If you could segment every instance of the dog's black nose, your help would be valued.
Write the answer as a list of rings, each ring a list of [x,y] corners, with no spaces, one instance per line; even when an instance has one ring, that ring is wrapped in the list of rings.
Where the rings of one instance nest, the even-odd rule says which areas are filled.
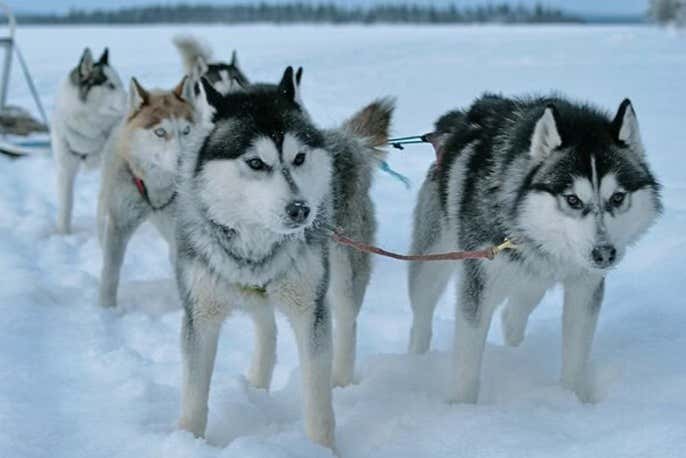
[[[593,250],[591,254],[593,260],[597,267],[604,268],[611,266],[615,262],[616,258],[617,252],[614,246],[608,244],[596,246]]]
[[[306,220],[310,213],[310,207],[303,201],[293,201],[286,206],[286,212],[291,221],[298,224],[302,223]]]

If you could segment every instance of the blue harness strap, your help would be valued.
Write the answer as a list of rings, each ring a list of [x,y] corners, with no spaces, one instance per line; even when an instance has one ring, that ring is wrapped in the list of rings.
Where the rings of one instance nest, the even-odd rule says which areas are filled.
[[[411,181],[407,177],[396,171],[392,169],[388,163],[383,160],[379,160],[379,168],[383,171],[402,183],[403,183],[406,189],[410,189],[411,185]]]

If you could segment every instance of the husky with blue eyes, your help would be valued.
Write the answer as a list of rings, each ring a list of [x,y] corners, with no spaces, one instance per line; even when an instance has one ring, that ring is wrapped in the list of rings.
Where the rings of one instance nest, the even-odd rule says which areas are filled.
[[[82,166],[88,169],[96,168],[101,162],[103,149],[112,129],[119,123],[126,109],[126,91],[115,69],[110,65],[107,47],[98,60],[94,60],[91,50],[86,48],[77,64],[61,84],[56,95],[55,108],[52,118],[51,145],[57,165],[58,201],[57,229],[61,233],[68,234],[71,230],[74,184],[77,173]]]
[[[620,263],[628,247],[636,242],[656,220],[661,211],[660,188],[647,163],[636,114],[629,100],[622,101],[614,117],[588,105],[574,103],[559,97],[515,99],[486,94],[465,111],[456,110],[438,120],[433,138],[440,160],[433,165],[423,185],[415,211],[413,252],[419,254],[459,249],[474,250],[489,247],[510,239],[517,247],[501,253],[493,261],[470,260],[462,263],[414,262],[409,270],[409,290],[414,317],[410,339],[410,352],[425,353],[430,345],[434,307],[454,271],[459,268],[455,337],[455,358],[451,397],[455,402],[477,402],[483,349],[495,308],[505,302],[502,314],[503,332],[508,345],[518,346],[523,339],[528,318],[547,290],[559,282],[564,287],[562,365],[562,383],[584,401],[593,400],[587,379],[589,356],[604,293],[605,276]]]
[[[201,130],[197,128],[195,112],[182,91],[190,86],[183,81],[171,91],[145,90],[134,77],[130,82],[129,109],[125,117],[114,131],[106,146],[98,208],[98,233],[103,253],[103,261],[99,294],[99,304],[104,307],[115,307],[119,275],[128,240],[139,225],[149,218],[153,222],[170,246],[170,256],[173,263],[175,252],[174,225],[174,210],[177,193],[175,181],[178,163],[182,150],[198,140]]]
[[[332,406],[332,385],[346,385],[352,381],[355,355],[356,320],[370,276],[370,255],[333,245],[326,228],[338,225],[349,236],[371,244],[375,230],[374,211],[369,192],[376,166],[385,153],[377,148],[386,143],[393,105],[387,100],[374,101],[336,129],[321,130],[313,124],[300,98],[301,71],[287,68],[279,84],[254,84],[241,91],[221,95],[206,78],[194,87],[195,105],[205,127],[207,121],[210,127],[205,142],[185,152],[180,169],[177,235],[177,281],[185,311],[182,326],[183,367],[180,427],[199,436],[204,435],[207,420],[209,390],[219,334],[224,318],[240,310],[250,315],[255,324],[254,357],[247,377],[252,386],[269,389],[276,356],[276,326],[273,307],[283,312],[292,325],[298,347],[302,377],[306,432],[312,441],[332,448],[334,444],[334,416]],[[332,316],[336,327],[332,334]]]

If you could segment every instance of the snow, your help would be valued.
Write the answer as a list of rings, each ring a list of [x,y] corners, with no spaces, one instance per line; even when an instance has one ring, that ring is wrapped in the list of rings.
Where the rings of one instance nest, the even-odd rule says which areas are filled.
[[[684,361],[686,309],[680,287],[685,282],[686,168],[683,157],[686,111],[684,36],[648,27],[321,27],[238,26],[234,27],[55,27],[19,29],[19,40],[47,106],[51,108],[56,86],[88,44],[96,53],[109,44],[111,59],[125,79],[135,74],[143,84],[170,87],[180,78],[180,61],[169,41],[179,31],[196,33],[209,39],[218,58],[228,58],[234,46],[249,77],[275,82],[287,64],[304,65],[304,98],[315,120],[322,126],[335,125],[375,96],[398,96],[394,132],[399,135],[423,134],[441,112],[468,103],[485,89],[512,94],[555,89],[614,111],[624,96],[633,98],[650,160],[664,187],[665,215],[609,279],[593,353],[595,404],[581,404],[557,383],[560,361],[560,291],[549,293],[531,319],[525,342],[517,350],[503,346],[498,319],[493,325],[485,355],[480,402],[476,405],[452,405],[445,402],[452,336],[454,302],[452,288],[440,302],[434,326],[434,352],[419,357],[405,355],[411,316],[405,288],[405,264],[378,259],[359,322],[358,385],[334,390],[338,454],[348,457],[485,457],[522,456],[533,457],[682,456],[686,441],[686,365]],[[296,351],[289,327],[280,317],[278,359],[271,393],[249,388],[242,374],[247,370],[252,344],[251,322],[241,315],[225,322],[212,384],[207,440],[174,429],[179,407],[181,313],[165,246],[151,226],[144,226],[130,243],[122,273],[119,311],[104,311],[95,307],[101,257],[95,234],[95,210],[99,177],[96,172],[78,177],[74,235],[55,234],[56,199],[54,165],[50,158],[0,159],[0,436],[0,457],[328,457],[332,453],[309,442],[303,433]],[[415,194],[433,154],[429,147],[419,145],[391,153],[390,164],[413,180],[412,190],[380,173],[373,191],[381,222],[378,240],[388,249],[407,250]],[[31,104],[15,66],[12,103]]]

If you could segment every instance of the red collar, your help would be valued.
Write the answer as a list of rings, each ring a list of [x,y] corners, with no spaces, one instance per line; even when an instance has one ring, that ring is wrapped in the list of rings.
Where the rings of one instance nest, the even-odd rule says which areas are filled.
[[[132,174],[132,179],[134,184],[143,198],[149,203],[147,189],[142,179],[139,178]]]
[[[151,207],[153,211],[159,211],[164,209],[172,203],[175,199],[177,193],[175,190],[172,195],[167,202],[159,206],[154,206],[149,197],[147,189],[143,180],[137,177],[131,171],[132,180],[137,189],[147,204]]]

